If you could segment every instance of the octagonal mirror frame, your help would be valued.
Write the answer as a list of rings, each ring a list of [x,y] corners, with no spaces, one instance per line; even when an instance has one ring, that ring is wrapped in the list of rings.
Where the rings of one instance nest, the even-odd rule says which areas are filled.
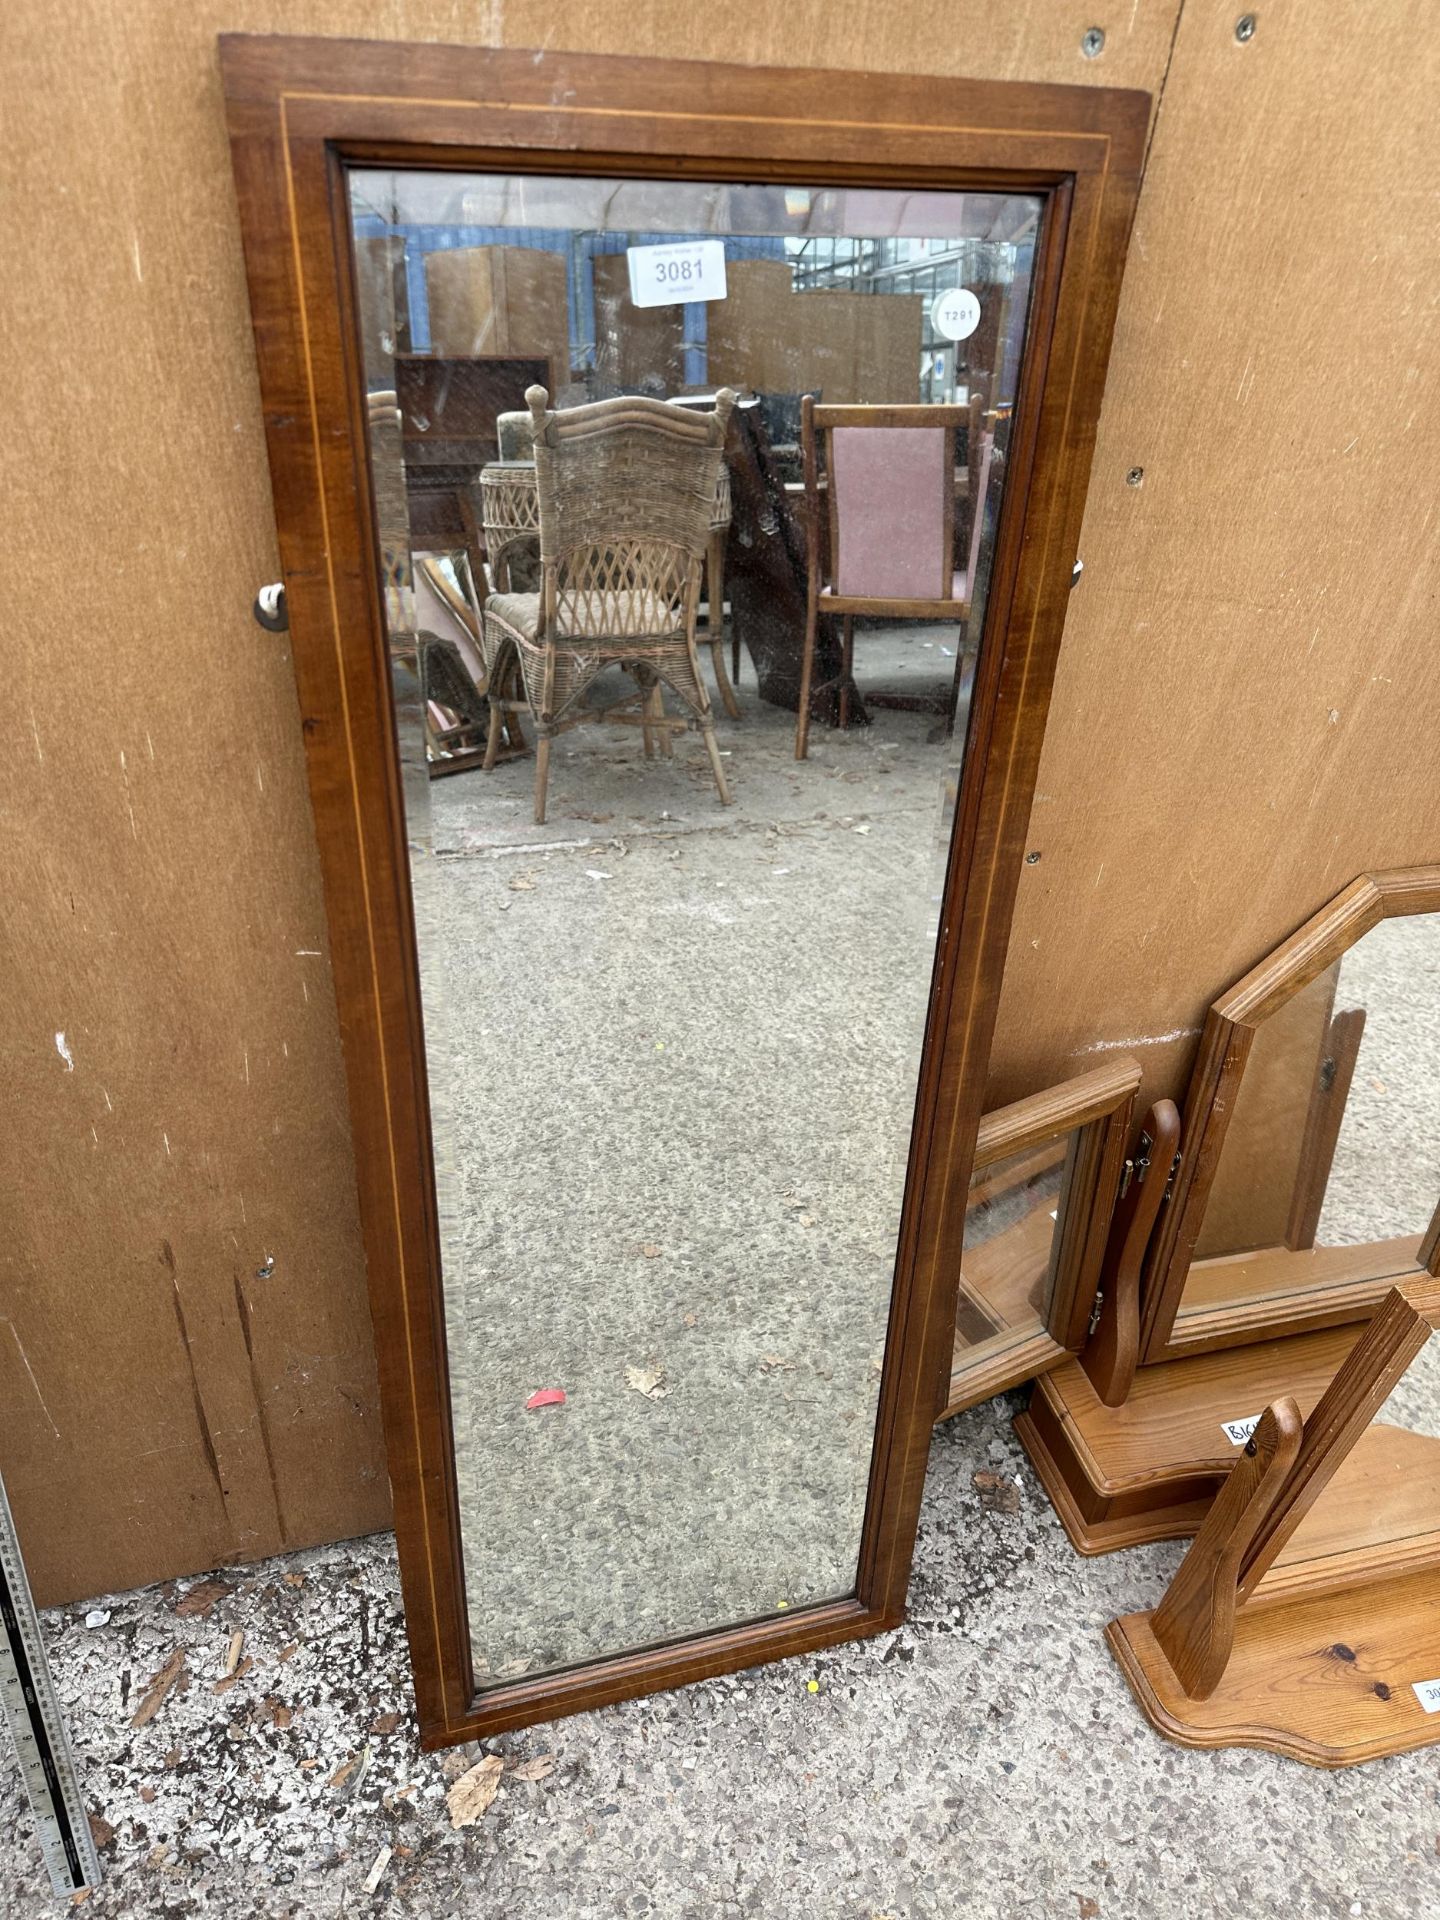
[[[1424,1271],[1440,1273],[1440,1234],[1433,1219],[1413,1261],[1400,1261],[1379,1248],[1320,1248],[1320,1270],[1257,1297],[1185,1303],[1184,1295],[1216,1182],[1221,1153],[1259,1029],[1384,920],[1440,912],[1440,865],[1362,874],[1225,993],[1209,1010],[1184,1109],[1181,1164],[1148,1261],[1141,1335],[1142,1365],[1369,1318],[1398,1279]]]

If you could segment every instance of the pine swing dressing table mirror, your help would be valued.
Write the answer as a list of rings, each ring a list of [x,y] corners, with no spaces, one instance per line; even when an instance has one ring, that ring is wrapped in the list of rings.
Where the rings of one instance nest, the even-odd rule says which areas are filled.
[[[931,1426],[953,1350],[966,1197],[1008,925],[1067,594],[1149,104],[1141,94],[451,48],[229,36],[221,50],[310,782],[327,897],[407,1619],[423,1741],[452,1743],[882,1630],[901,1619]],[[862,703],[816,705],[807,765],[793,762],[795,714],[742,690],[738,719],[708,693],[696,638],[719,639],[733,560],[794,555],[781,447],[724,568],[708,566],[743,402],[828,385],[831,400],[900,406],[959,530],[977,534],[981,572],[964,627],[867,636],[867,679],[927,693],[873,725]],[[440,683],[411,582],[422,539],[467,555],[477,706],[455,690],[473,655],[459,634]],[[487,573],[483,472],[533,462],[535,547]],[[429,397],[407,426],[454,452],[437,521],[434,470],[390,471],[372,418],[393,424],[398,355]],[[968,458],[934,466],[924,410],[965,402],[1000,452],[972,493]],[[932,343],[934,294],[969,284],[982,314],[969,349]],[[460,388],[502,396],[451,434],[436,416]],[[516,370],[543,359],[551,382],[524,387],[529,426],[513,427]],[[440,282],[467,335],[437,337]],[[764,638],[792,653],[796,687],[803,627]],[[531,804],[543,744],[549,797]]]
[[[1391,1287],[1433,1274],[1440,1263],[1440,1162],[1430,1125],[1440,1064],[1440,868],[1419,868],[1361,876],[1219,999],[1207,1018],[1187,1099],[1172,1193],[1131,1300],[1136,1331],[1121,1364],[1098,1365],[1092,1351],[1042,1379],[1016,1427],[1074,1544],[1086,1553],[1194,1532],[1260,1409],[1284,1393],[1308,1419]]]
[[[1397,1279],[1440,1266],[1440,1161],[1425,1121],[1439,1072],[1432,1044],[1440,1037],[1440,868],[1362,875],[1217,1002],[1208,1016],[1182,1122],[1186,1146],[1170,1209],[1157,1237],[1141,1338],[1145,1362],[1367,1318]]]

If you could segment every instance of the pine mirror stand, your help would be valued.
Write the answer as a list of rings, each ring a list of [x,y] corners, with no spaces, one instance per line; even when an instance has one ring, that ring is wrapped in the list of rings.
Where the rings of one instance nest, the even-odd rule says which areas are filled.
[[[1145,1715],[1156,1729],[1181,1744],[1201,1747],[1258,1746],[1322,1767],[1339,1767],[1440,1742],[1440,1613],[1434,1604],[1440,1561],[1440,1435],[1375,1419],[1440,1324],[1440,1284],[1427,1276],[1394,1287],[1307,1418],[1289,1393],[1271,1402],[1259,1418],[1158,1607],[1112,1621],[1105,1635]]]
[[[1125,1260],[1110,1255],[1097,1325],[1085,1349],[1040,1378],[1015,1428],[1075,1548],[1085,1555],[1194,1533],[1236,1462],[1239,1443],[1257,1412],[1288,1394],[1304,1419],[1313,1412],[1389,1290],[1434,1273],[1440,1261],[1436,1177],[1415,1112],[1425,1112],[1437,1054],[1423,1042],[1440,997],[1440,867],[1362,875],[1234,985],[1210,1010],[1174,1144],[1151,1244]]]

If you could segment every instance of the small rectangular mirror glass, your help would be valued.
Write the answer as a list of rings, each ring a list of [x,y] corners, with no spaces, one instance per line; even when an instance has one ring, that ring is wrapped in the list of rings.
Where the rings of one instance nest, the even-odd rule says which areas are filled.
[[[958,791],[1042,205],[1033,195],[357,170],[350,177],[370,430],[423,1001],[466,1600],[477,1689],[854,1593],[950,815]],[[1016,1188],[1041,1227],[1024,1298],[1042,1292],[1064,1145]]]
[[[957,1330],[957,1364],[982,1357],[986,1350],[1012,1333],[1045,1331],[1054,1289],[1062,1196],[1071,1141],[1061,1138],[978,1167],[972,1179],[966,1222]]]

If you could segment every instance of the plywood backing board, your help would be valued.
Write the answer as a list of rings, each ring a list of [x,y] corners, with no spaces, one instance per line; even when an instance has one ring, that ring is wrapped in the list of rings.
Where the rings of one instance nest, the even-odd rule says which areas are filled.
[[[1428,14],[1413,5],[1387,13],[1383,35],[1363,4],[1266,6],[1248,44],[1234,38],[1235,8],[1191,2],[1180,22],[1131,245],[1082,538],[1083,580],[1072,596],[1034,806],[994,1054],[993,1098],[1009,1100],[1123,1047],[1146,1066],[1146,1098],[1181,1090],[1207,1004],[1359,872],[1440,858],[1436,752],[1440,681],[1433,669],[1437,558],[1433,521],[1440,434],[1435,308],[1440,252],[1434,202],[1440,51]]]
[[[7,835],[4,1241],[0,1246],[0,1457],[43,1603],[383,1526],[388,1510],[341,1059],[291,671],[284,642],[255,627],[248,608],[279,567],[214,41],[221,30],[498,40],[502,10],[457,11],[449,0],[203,0],[183,9],[141,0],[122,10],[83,0],[60,17],[44,0],[15,0],[7,16],[7,247],[34,269],[6,276],[0,322],[11,386],[5,574],[7,699],[0,711],[0,798]],[[1080,55],[1088,5],[1027,0],[998,16],[986,0],[955,0],[941,37],[926,10],[800,0],[782,10],[746,0],[709,15],[673,0],[578,0],[564,15],[563,38],[575,48],[1159,88],[1178,8],[1169,0],[1110,21],[1101,59]],[[1333,85],[1414,101],[1413,34],[1360,35],[1373,81],[1334,28]],[[1321,375],[1376,393],[1404,388],[1398,320],[1370,340],[1357,330]],[[1334,274],[1346,271],[1389,193],[1372,164],[1365,189],[1333,196],[1320,246]],[[1081,733],[1049,769],[1076,807],[1133,815]],[[1087,611],[1065,700],[1114,682],[1115,653],[1105,623]],[[1074,1036],[1104,1039],[1115,1010],[1090,973],[1068,1000]],[[539,47],[559,32],[552,6],[506,0],[504,40]],[[1237,218],[1229,192],[1182,209],[1190,248]],[[1045,1085],[1013,1016],[1001,1068]],[[1169,354],[1135,310],[1129,352]],[[67,530],[63,592],[51,568],[60,526]],[[1137,379],[1121,342],[1111,386]],[[1262,279],[1253,249],[1233,266]]]
[[[424,257],[430,328],[430,351],[438,357],[516,356],[549,358],[561,383],[568,379],[570,363],[567,278],[564,256],[557,251],[528,247],[486,246],[433,251]]]

